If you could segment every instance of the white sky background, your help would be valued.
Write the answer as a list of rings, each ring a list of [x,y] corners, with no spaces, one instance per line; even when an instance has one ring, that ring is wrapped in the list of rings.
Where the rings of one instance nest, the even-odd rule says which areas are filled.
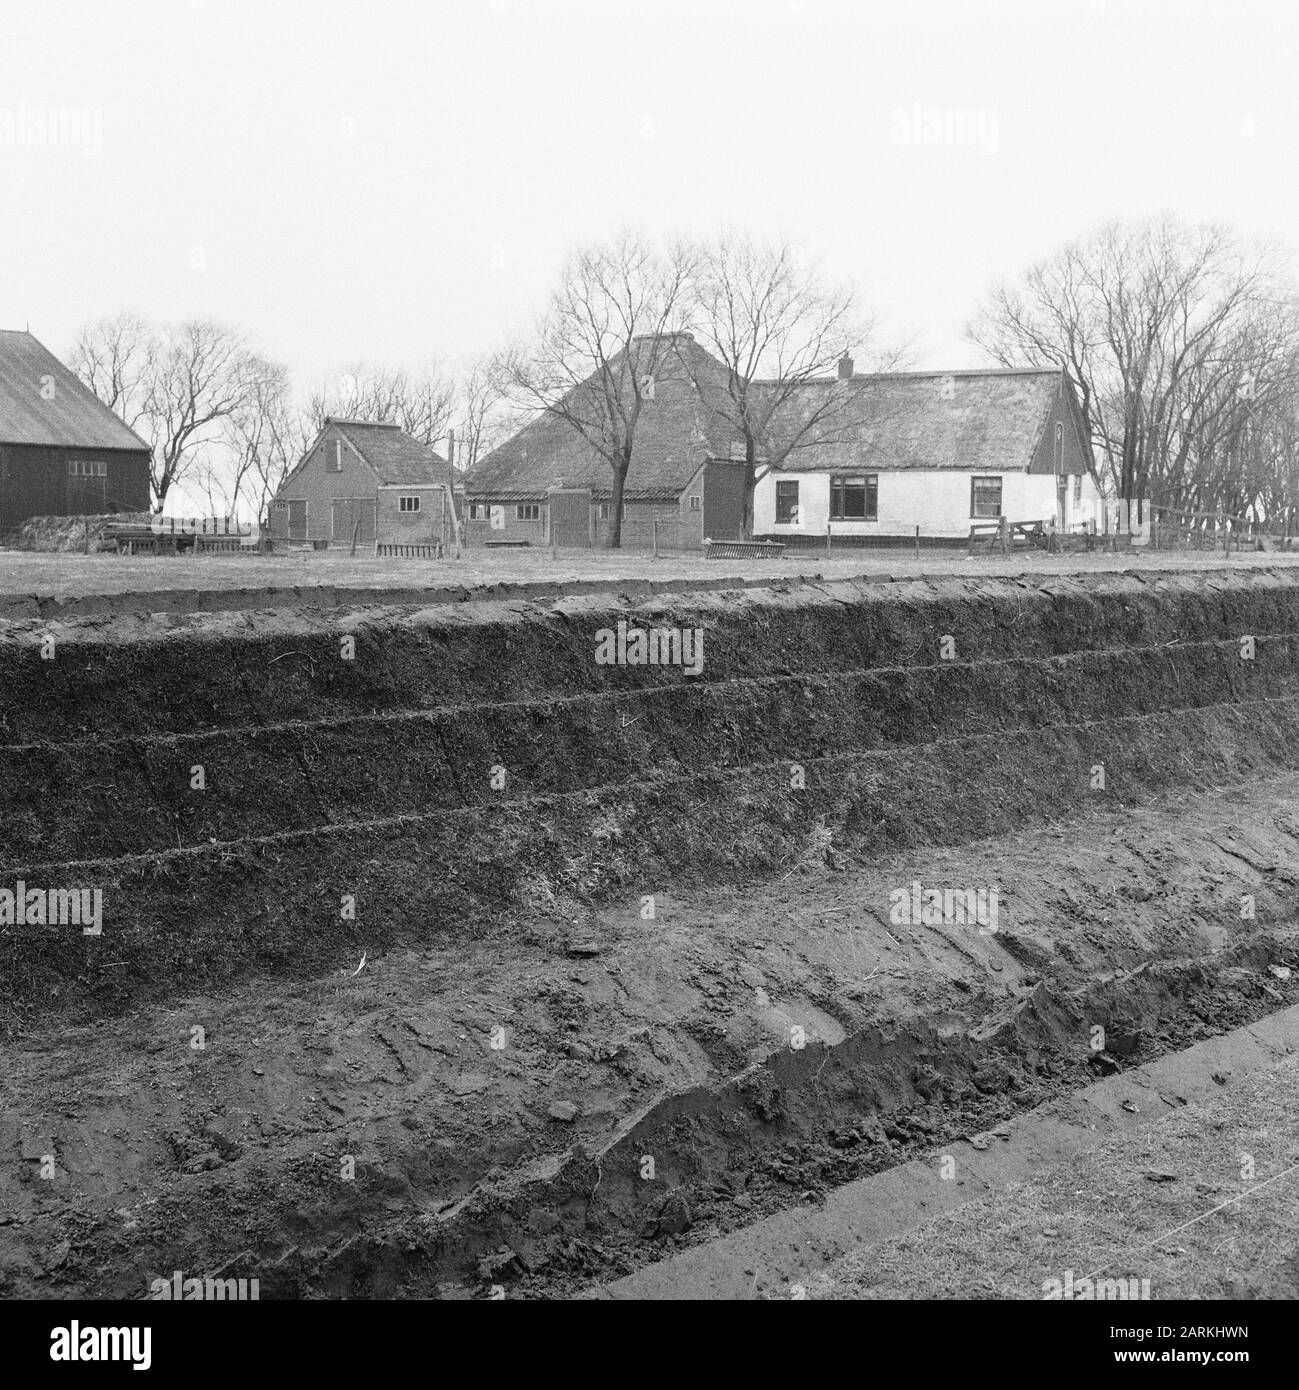
[[[915,339],[918,367],[978,365],[963,326],[987,283],[1109,217],[1170,209],[1290,240],[1299,236],[1299,9],[1290,3],[1207,3],[1203,0],[1053,0],[947,3],[812,0],[372,0],[364,5],[332,0],[0,0],[0,133],[5,111],[79,107],[102,113],[102,150],[0,144],[0,327],[26,327],[62,355],[82,321],[126,309],[161,320],[207,314],[245,327],[261,349],[289,363],[301,385],[353,358],[407,364],[487,350],[529,323],[571,246],[629,224],[665,231],[710,232],[723,220],[755,232],[786,233],[825,253],[828,267],[863,284],[897,335]],[[917,107],[981,113],[975,144],[914,144],[894,139]]]

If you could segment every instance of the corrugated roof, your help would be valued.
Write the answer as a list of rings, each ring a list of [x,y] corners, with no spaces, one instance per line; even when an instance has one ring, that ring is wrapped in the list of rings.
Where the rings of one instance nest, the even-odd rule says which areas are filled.
[[[724,389],[723,367],[687,334],[672,334],[673,345],[656,366],[654,399],[645,401],[637,427],[626,494],[629,498],[678,497],[707,457],[730,453],[729,429],[704,397]],[[477,464],[465,485],[470,496],[507,500],[510,495],[541,497],[550,486],[590,487],[596,499],[610,496],[613,475],[609,462],[562,419],[544,412]],[[621,372],[626,355],[620,352],[610,361],[610,371]]]
[[[831,379],[807,383],[793,392],[784,415],[784,437],[788,439],[829,390],[854,392],[846,411],[833,415],[823,440],[799,446],[779,465],[782,472],[854,469],[953,469],[977,471],[1028,470],[1050,409],[1063,383],[1058,370],[996,369],[973,371],[863,374],[846,383]]]
[[[446,484],[451,480],[448,461],[429,447],[420,443],[396,425],[378,422],[331,418],[325,420],[326,427],[333,425],[371,466],[384,484]]]
[[[150,447],[33,336],[26,331],[0,330],[0,443],[45,445],[108,450],[150,451]],[[43,378],[52,378],[53,391],[42,394]]]

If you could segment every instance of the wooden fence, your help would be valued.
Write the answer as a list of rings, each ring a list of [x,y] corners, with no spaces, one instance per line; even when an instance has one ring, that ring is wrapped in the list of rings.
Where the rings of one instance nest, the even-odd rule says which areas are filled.
[[[1290,543],[1288,514],[1283,526],[1261,522],[1254,518],[1218,511],[1188,511],[1153,503],[1150,507],[1150,547],[1161,550],[1222,550],[1227,556],[1235,549],[1287,549]]]
[[[375,551],[376,557],[404,558],[442,559],[443,547],[440,541],[421,544],[387,543],[376,543]]]

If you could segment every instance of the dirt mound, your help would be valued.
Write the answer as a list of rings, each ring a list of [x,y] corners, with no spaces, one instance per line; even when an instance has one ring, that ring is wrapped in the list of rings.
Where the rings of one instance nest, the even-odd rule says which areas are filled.
[[[612,609],[604,599],[388,614],[195,616],[182,623],[12,624],[0,648],[0,774],[7,810],[0,828],[0,883],[96,888],[103,895],[103,935],[30,928],[0,937],[0,1006],[12,1019],[52,1005],[102,1011],[262,970],[315,971],[324,954],[472,937],[488,919],[566,900],[588,905],[680,884],[742,882],[814,858],[855,863],[911,845],[954,843],[1071,812],[1096,799],[1129,804],[1178,786],[1196,787],[1299,763],[1299,577],[1264,573],[1148,584],[1123,575],[1041,583],[995,581],[826,586],[664,599]],[[594,655],[617,624],[703,633],[703,666],[602,665]]]
[[[391,952],[293,987],[260,982],[224,994],[142,1007],[112,1024],[48,1027],[4,1050],[7,1103],[0,1121],[0,1198],[14,1237],[0,1257],[0,1293],[136,1297],[174,1270],[260,1279],[263,1296],[461,1296],[503,1285],[512,1297],[563,1294],[793,1204],[819,1202],[830,1186],[928,1155],[1093,1080],[1259,1017],[1297,998],[1299,963],[1294,928],[1299,866],[1299,823],[1276,813],[1296,796],[1296,776],[1243,789],[1166,800],[1129,816],[1100,804],[1074,821],[940,852],[917,849],[858,871],[811,863],[752,892],[665,895],[653,922],[622,901],[576,923],[537,918],[525,937],[512,922],[457,948]],[[918,875],[928,882],[999,882],[1004,888],[1001,928],[993,934],[890,920],[890,887]],[[1241,921],[1240,893],[1255,896],[1256,919]]]
[[[257,1276],[272,1294],[461,1293],[484,1282],[539,1293],[624,1271],[669,1246],[752,1218],[1074,1088],[1093,1075],[1252,1018],[1295,998],[1299,822],[1290,811],[1299,759],[1299,576],[1260,570],[1242,575],[812,585],[612,603],[608,597],[419,610],[172,615],[0,624],[0,893],[79,887],[102,893],[102,933],[12,915],[0,929],[0,1006],[8,1096],[0,1122],[0,1208],[17,1213],[20,1242],[0,1262],[0,1288],[129,1295],[175,1269]],[[995,933],[896,917],[896,894],[925,885],[1001,891],[1003,918]],[[603,664],[595,655],[627,629],[703,633],[702,664]]]

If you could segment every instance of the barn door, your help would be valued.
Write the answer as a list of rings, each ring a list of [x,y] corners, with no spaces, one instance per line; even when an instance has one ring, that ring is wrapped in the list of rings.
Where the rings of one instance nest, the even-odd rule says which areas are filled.
[[[332,540],[335,545],[350,545],[355,530],[357,545],[373,545],[376,539],[377,525],[377,499],[333,499],[332,528]]]
[[[549,537],[551,544],[561,548],[592,546],[591,489],[569,489],[551,488],[548,494]]]

